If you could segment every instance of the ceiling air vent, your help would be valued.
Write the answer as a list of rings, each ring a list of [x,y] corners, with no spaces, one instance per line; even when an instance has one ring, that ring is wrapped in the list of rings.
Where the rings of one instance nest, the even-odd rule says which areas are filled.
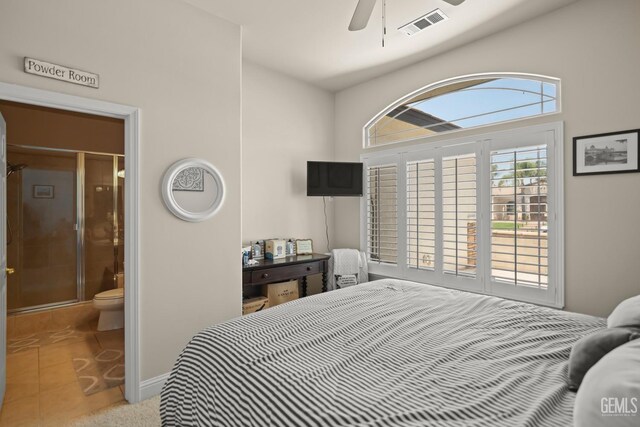
[[[437,9],[397,29],[402,32],[408,36],[411,36],[431,26],[448,19],[448,17],[439,9]]]

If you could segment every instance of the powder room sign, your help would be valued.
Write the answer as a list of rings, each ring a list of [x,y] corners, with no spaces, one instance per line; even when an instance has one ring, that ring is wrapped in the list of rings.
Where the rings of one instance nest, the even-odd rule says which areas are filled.
[[[99,88],[99,75],[80,70],[70,68],[31,58],[25,57],[24,60],[24,71],[27,73],[51,78],[67,82],[94,88]]]

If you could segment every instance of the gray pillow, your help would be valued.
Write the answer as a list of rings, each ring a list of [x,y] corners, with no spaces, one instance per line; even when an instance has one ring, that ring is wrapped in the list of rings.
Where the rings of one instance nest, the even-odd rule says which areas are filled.
[[[626,299],[621,302],[613,311],[607,320],[607,328],[622,327],[640,327],[640,295]]]
[[[574,427],[636,427],[640,425],[640,340],[634,340],[615,349],[603,357],[587,374],[576,396],[574,410]]]
[[[640,337],[640,330],[627,328],[612,328],[598,331],[584,337],[574,344],[569,359],[569,379],[568,384],[570,390],[578,390],[586,374],[601,358],[614,349],[630,341]]]

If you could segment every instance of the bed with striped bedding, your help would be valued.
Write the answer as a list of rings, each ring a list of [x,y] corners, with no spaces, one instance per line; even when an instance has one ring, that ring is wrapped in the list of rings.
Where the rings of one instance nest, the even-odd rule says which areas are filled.
[[[162,391],[161,414],[163,426],[488,426],[571,426],[574,395],[566,386],[568,358],[572,344],[581,337],[606,326],[603,319],[539,307],[533,305],[402,281],[385,279],[302,299],[208,328],[194,337],[181,354]]]

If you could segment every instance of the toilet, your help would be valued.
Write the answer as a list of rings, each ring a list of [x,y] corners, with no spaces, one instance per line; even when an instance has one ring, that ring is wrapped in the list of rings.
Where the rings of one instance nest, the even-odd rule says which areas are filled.
[[[93,301],[94,307],[100,311],[97,331],[105,331],[119,329],[124,327],[124,289],[122,285],[123,280],[118,277],[117,283],[119,287],[117,288],[95,294]]]

